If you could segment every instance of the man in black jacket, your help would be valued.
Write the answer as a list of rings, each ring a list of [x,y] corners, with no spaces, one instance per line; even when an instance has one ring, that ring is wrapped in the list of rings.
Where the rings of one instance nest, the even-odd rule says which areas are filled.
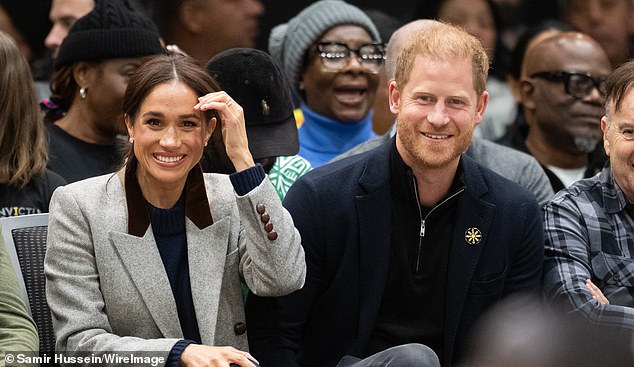
[[[438,366],[449,366],[458,361],[474,322],[492,305],[509,294],[534,290],[540,285],[543,254],[543,239],[541,215],[534,196],[523,188],[482,167],[463,155],[486,108],[488,94],[484,89],[489,66],[486,52],[475,38],[450,25],[440,24],[414,34],[398,57],[395,78],[389,88],[391,111],[398,114],[396,138],[375,149],[319,168],[301,177],[288,192],[285,202],[301,235],[307,262],[307,276],[304,288],[288,296],[264,299],[251,294],[247,301],[247,319],[250,348],[263,367],[274,366]]]

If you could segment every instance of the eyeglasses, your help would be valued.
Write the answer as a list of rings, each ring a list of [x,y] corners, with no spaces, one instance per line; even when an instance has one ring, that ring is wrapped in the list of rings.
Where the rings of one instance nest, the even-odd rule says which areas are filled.
[[[582,99],[591,93],[594,88],[598,90],[601,97],[605,97],[606,93],[606,78],[594,78],[590,73],[571,71],[544,71],[540,72],[536,72],[529,76],[532,78],[540,78],[551,81],[563,82],[566,93],[577,99]]]
[[[360,45],[358,49],[353,49],[343,43],[335,42],[322,42],[317,44],[318,55],[322,61],[325,68],[330,71],[338,71],[344,68],[347,64],[352,53],[356,54],[357,59],[361,66],[370,73],[378,73],[385,59],[385,45],[381,43],[372,43]]]

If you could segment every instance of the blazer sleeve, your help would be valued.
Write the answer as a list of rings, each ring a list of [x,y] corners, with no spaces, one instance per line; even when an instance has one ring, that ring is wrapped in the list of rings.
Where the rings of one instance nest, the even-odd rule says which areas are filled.
[[[295,227],[290,214],[282,205],[278,195],[269,180],[265,179],[254,189],[242,196],[237,196],[238,209],[241,223],[239,236],[240,262],[240,269],[241,275],[249,288],[254,294],[262,296],[282,296],[299,289],[303,286],[306,274],[306,266],[304,252],[301,243],[301,236]],[[273,226],[272,231],[268,232],[264,227],[267,222]],[[265,211],[261,214],[257,212],[259,206]]]
[[[539,293],[541,287],[542,279],[544,255],[544,234],[541,210],[535,201],[531,200],[526,202],[514,211],[518,214],[518,221],[521,220],[521,236],[513,253],[508,275],[505,280],[504,293],[505,296],[518,292],[530,292]]]
[[[322,285],[322,270],[323,249],[323,237],[317,229],[321,227],[321,206],[318,201],[316,189],[312,182],[302,177],[292,185],[283,204],[288,208],[294,219],[297,227],[304,235],[302,242],[307,257],[307,273],[306,282],[303,288],[287,296],[273,298],[248,295],[246,306],[246,313],[249,330],[248,334],[250,351],[256,357],[263,367],[272,366],[298,367],[299,343],[302,331],[314,302]]]
[[[46,289],[47,299],[51,312],[56,339],[56,351],[75,352],[81,351],[100,352],[124,351],[129,352],[154,351],[153,355],[163,357],[163,364],[166,360],[172,347],[179,339],[147,339],[113,334],[102,294],[100,290],[99,274],[95,257],[95,246],[91,232],[91,226],[106,226],[108,223],[90,223],[83,212],[85,209],[77,199],[67,185],[56,190],[52,198],[50,211],[46,254],[44,268],[46,279]]]

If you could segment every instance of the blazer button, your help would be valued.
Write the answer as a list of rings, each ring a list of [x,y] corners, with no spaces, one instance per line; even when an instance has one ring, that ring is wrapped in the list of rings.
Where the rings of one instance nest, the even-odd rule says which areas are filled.
[[[243,322],[239,322],[234,325],[234,331],[236,335],[244,335],[247,329],[247,325]]]
[[[270,221],[270,217],[268,213],[265,213],[261,215],[261,219],[262,223],[266,223],[265,224],[269,222]]]
[[[264,225],[264,227],[265,231],[270,233],[273,229],[273,224],[269,222]]]
[[[267,234],[268,239],[272,241],[276,240],[278,236],[276,232],[273,231]]]
[[[266,210],[265,206],[262,204],[257,204],[256,206],[256,210],[258,214],[264,214]]]

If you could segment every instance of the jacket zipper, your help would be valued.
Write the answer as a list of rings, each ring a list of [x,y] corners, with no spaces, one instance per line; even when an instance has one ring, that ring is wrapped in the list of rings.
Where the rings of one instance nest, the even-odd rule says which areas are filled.
[[[420,227],[419,240],[417,254],[416,268],[415,271],[418,275],[419,271],[422,252],[422,242],[425,235],[425,229],[426,221],[433,212],[438,208],[450,200],[464,191],[464,187],[457,191],[453,194],[446,198],[438,204],[433,207],[427,214],[423,219],[422,213],[422,209],[420,204],[416,180],[414,176],[412,176],[412,180],[414,185],[415,197],[419,213],[420,223]]]

